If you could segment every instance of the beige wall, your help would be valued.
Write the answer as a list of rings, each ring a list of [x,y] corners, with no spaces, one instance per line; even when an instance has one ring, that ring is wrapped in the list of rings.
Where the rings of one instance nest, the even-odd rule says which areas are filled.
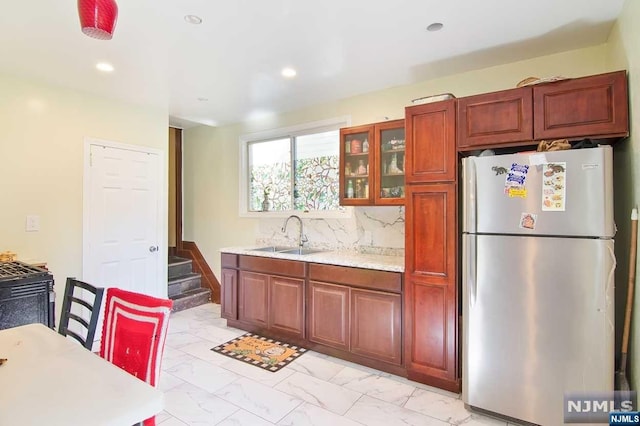
[[[174,128],[169,128],[168,165],[168,247],[176,247],[176,242],[177,238],[176,231],[176,171],[175,165],[176,145],[177,134],[182,131],[181,130]]]
[[[195,241],[218,277],[220,272],[220,258],[219,249],[226,246],[247,245],[254,243],[258,221],[253,219],[238,217],[238,138],[243,134],[347,115],[351,116],[353,125],[382,121],[385,116],[391,119],[404,118],[404,107],[409,105],[412,99],[434,94],[449,92],[459,97],[515,87],[517,82],[528,76],[548,76],[561,75],[572,77],[601,73],[611,70],[606,63],[606,44],[593,47],[494,67],[370,93],[284,114],[263,121],[213,128],[203,126],[185,130],[183,134],[184,169],[184,239]]]
[[[618,230],[616,237],[616,254],[618,262],[616,277],[616,321],[618,332],[618,344],[615,351],[620,351],[620,336],[625,304],[628,278],[630,227],[630,213],[632,208],[640,199],[640,187],[637,183],[640,169],[640,137],[633,133],[640,129],[640,27],[636,24],[640,18],[640,2],[633,0],[627,0],[620,16],[610,35],[606,53],[607,67],[619,69],[627,69],[630,97],[630,117],[631,135],[628,140],[617,145],[614,154],[614,170],[616,219]],[[640,316],[637,312],[633,317],[630,344],[630,365],[632,388],[636,389],[640,382]],[[637,291],[634,303],[636,309],[640,308],[640,297]]]
[[[88,137],[155,148],[164,152],[166,159],[168,114],[166,109],[143,108],[23,79],[0,74],[0,176],[0,251],[10,250],[18,253],[20,258],[46,261],[55,278],[59,302],[66,276],[82,277],[82,226],[83,156],[84,138]],[[25,232],[25,217],[30,214],[40,215],[41,227],[40,232]],[[166,242],[166,222],[162,222],[163,235]],[[166,200],[166,182],[165,178],[162,197]],[[57,303],[58,312],[62,303]]]

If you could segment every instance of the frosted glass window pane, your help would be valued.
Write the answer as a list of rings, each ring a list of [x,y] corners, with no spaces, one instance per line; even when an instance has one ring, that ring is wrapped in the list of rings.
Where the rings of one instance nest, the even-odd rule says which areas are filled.
[[[339,130],[325,132],[295,137],[296,166],[295,173],[294,210],[331,210],[339,208],[339,178],[338,174],[339,156]]]
[[[256,211],[270,210],[275,211],[292,210],[291,201],[292,197],[291,190],[291,142],[290,137],[267,141],[253,142],[248,144],[249,172],[249,211]],[[267,203],[263,204],[266,196]]]

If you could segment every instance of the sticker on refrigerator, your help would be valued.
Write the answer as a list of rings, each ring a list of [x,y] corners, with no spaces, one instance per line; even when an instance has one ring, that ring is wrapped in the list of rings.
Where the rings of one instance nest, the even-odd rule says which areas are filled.
[[[547,163],[543,166],[542,181],[542,211],[565,211],[566,205],[566,162],[559,162],[555,163]]]
[[[526,198],[526,192],[525,187],[527,174],[529,169],[529,165],[521,165],[517,163],[513,163],[510,169],[507,174],[505,182],[505,187],[504,192],[511,197],[516,193],[521,197],[524,195]],[[522,190],[525,190],[523,194]],[[516,190],[516,192],[512,191]]]
[[[543,153],[537,153],[529,155],[529,164],[532,166],[538,166],[547,163],[546,155]]]
[[[508,189],[508,193],[509,197],[514,198],[512,197],[526,198],[527,196],[527,190],[526,188],[512,187]]]
[[[534,230],[536,225],[537,219],[537,215],[532,213],[522,213],[521,216],[519,226],[521,228]]]

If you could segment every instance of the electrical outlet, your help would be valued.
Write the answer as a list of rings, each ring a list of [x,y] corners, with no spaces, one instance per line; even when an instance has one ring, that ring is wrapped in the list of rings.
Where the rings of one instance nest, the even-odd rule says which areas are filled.
[[[26,226],[25,228],[27,232],[36,232],[40,230],[40,217],[37,215],[28,215],[26,218]]]

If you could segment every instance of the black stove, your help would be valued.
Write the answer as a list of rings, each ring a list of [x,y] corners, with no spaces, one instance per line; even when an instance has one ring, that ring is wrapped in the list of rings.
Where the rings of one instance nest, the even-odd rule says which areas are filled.
[[[55,324],[55,295],[53,288],[54,283],[53,276],[45,269],[26,264],[18,261],[0,262],[0,329],[4,329],[32,323],[42,323],[52,328]]]

